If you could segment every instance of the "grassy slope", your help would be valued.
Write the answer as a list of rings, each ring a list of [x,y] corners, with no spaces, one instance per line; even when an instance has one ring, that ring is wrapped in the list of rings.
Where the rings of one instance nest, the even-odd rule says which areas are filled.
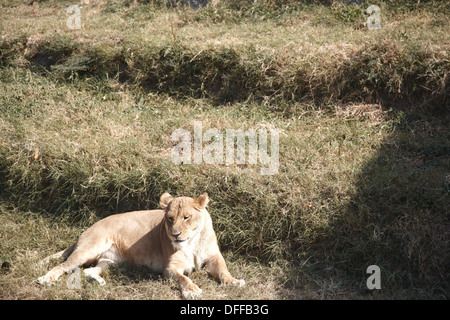
[[[13,264],[2,280],[2,296],[10,298],[175,298],[174,285],[134,269],[125,278],[122,272],[110,271],[111,284],[105,290],[86,283],[90,290],[68,293],[63,284],[49,290],[30,284],[45,268],[35,269],[34,261],[67,246],[87,226],[100,217],[118,211],[154,207],[162,191],[193,196],[207,190],[212,199],[210,211],[221,243],[234,267],[251,285],[242,292],[222,290],[220,298],[298,298],[365,297],[365,268],[376,263],[383,269],[383,298],[442,297],[448,289],[448,211],[449,129],[448,118],[419,113],[421,108],[388,111],[389,106],[361,102],[381,99],[370,88],[388,94],[390,90],[411,91],[428,103],[428,110],[442,111],[447,101],[445,73],[448,69],[448,24],[441,14],[424,10],[402,13],[383,7],[383,30],[372,34],[360,26],[360,20],[342,22],[342,9],[312,6],[280,17],[265,19],[245,18],[238,24],[228,10],[177,11],[143,5],[127,7],[101,4],[83,8],[83,31],[66,32],[64,4],[43,3],[38,7],[22,6],[4,8],[4,29],[8,52],[1,71],[0,168],[3,196],[21,211],[2,206],[1,259]],[[170,161],[171,134],[176,127],[192,130],[193,120],[201,120],[204,128],[280,128],[280,169],[278,175],[263,177],[256,166],[218,165],[176,166]],[[358,95],[342,94],[350,104],[339,103],[328,88],[340,79],[344,91],[354,87]],[[381,70],[371,75],[373,80],[356,86],[352,73],[339,73],[344,70]],[[421,90],[408,87],[421,68],[428,70],[422,74],[431,88],[427,97]],[[206,292],[216,293],[215,282],[201,274],[195,276]],[[308,71],[311,77],[306,83],[296,70]],[[230,101],[230,93],[243,93],[242,100]],[[51,64],[46,72],[36,68],[36,63]],[[117,61],[126,62],[126,69],[115,71]],[[34,237],[20,237],[22,228]],[[161,48],[170,59],[159,59]],[[364,69],[364,63],[376,62],[370,68]],[[380,79],[384,86],[370,87]],[[390,95],[389,100],[401,101],[400,97]],[[177,99],[179,87],[185,99]],[[356,73],[362,80],[369,75]],[[297,89],[302,85],[315,89]],[[313,94],[322,95],[319,102]],[[44,214],[25,213],[30,210]]]

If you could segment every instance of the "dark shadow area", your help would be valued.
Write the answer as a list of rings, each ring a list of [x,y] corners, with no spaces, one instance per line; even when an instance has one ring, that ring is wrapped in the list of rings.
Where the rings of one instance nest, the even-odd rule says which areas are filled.
[[[389,299],[411,299],[415,298],[436,299],[448,299],[450,290],[450,186],[450,115],[419,114],[414,112],[395,112],[398,119],[398,125],[375,156],[367,162],[357,178],[355,192],[348,203],[331,223],[328,234],[317,239],[307,254],[312,257],[307,261],[298,261],[291,276],[299,281],[296,288],[300,291],[308,284],[300,278],[318,277],[329,284],[338,284],[336,288],[329,288],[330,292],[343,290],[347,287],[365,296]],[[372,265],[377,265],[381,271],[381,290],[368,290],[366,283],[368,277],[367,268]]]
[[[121,264],[110,267],[108,271],[113,276],[116,281],[120,281],[124,285],[128,285],[134,283],[138,283],[144,281],[158,281],[165,277],[161,274],[152,271],[148,268],[144,266],[137,266],[130,263],[121,263]]]

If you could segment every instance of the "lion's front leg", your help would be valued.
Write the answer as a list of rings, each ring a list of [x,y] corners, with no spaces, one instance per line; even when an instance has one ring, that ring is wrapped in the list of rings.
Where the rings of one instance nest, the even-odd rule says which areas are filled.
[[[181,292],[184,299],[195,299],[201,296],[202,291],[197,285],[193,283],[191,279],[183,274],[184,269],[174,266],[168,266],[164,272],[165,277],[173,279],[177,281],[180,287]]]
[[[206,267],[209,273],[213,276],[221,281],[222,286],[234,285],[235,286],[242,287],[245,285],[245,281],[242,279],[237,279],[232,276],[228,270],[224,259],[222,255],[219,253],[206,260]]]

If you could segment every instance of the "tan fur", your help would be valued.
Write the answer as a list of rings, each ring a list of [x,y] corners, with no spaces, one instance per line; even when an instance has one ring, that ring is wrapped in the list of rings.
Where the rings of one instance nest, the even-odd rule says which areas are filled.
[[[229,272],[220,252],[210,216],[206,209],[209,199],[206,193],[195,199],[187,197],[173,198],[166,192],[160,199],[160,205],[163,210],[137,211],[113,215],[99,221],[82,233],[76,244],[50,258],[63,255],[68,256],[66,261],[52,269],[44,276],[38,279],[39,284],[50,285],[63,274],[83,266],[93,266],[84,270],[85,275],[96,280],[102,285],[106,282],[100,275],[102,269],[111,264],[128,261],[138,265],[145,265],[155,272],[162,273],[167,277],[173,278],[179,283],[183,298],[195,298],[201,295],[201,289],[191,281],[187,275],[205,265],[208,271],[224,285],[232,285],[243,286],[246,281],[234,279]]]

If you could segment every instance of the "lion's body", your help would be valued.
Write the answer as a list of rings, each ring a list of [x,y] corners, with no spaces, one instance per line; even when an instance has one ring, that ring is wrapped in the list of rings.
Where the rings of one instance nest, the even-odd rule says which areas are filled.
[[[244,280],[237,280],[230,275],[220,252],[210,216],[205,207],[208,201],[207,194],[194,199],[186,197],[174,198],[165,193],[161,198],[160,204],[166,210],[136,211],[113,215],[99,221],[82,233],[76,244],[68,249],[63,253],[68,257],[66,261],[52,269],[44,276],[37,280],[42,284],[50,284],[55,281],[63,274],[81,266],[94,266],[84,270],[86,275],[96,280],[101,284],[106,283],[100,275],[101,269],[109,265],[126,261],[139,265],[145,265],[155,272],[162,273],[166,276],[174,278],[180,283],[183,297],[188,298],[195,298],[201,294],[201,290],[185,275],[206,265],[209,272],[224,284],[244,285]]]

